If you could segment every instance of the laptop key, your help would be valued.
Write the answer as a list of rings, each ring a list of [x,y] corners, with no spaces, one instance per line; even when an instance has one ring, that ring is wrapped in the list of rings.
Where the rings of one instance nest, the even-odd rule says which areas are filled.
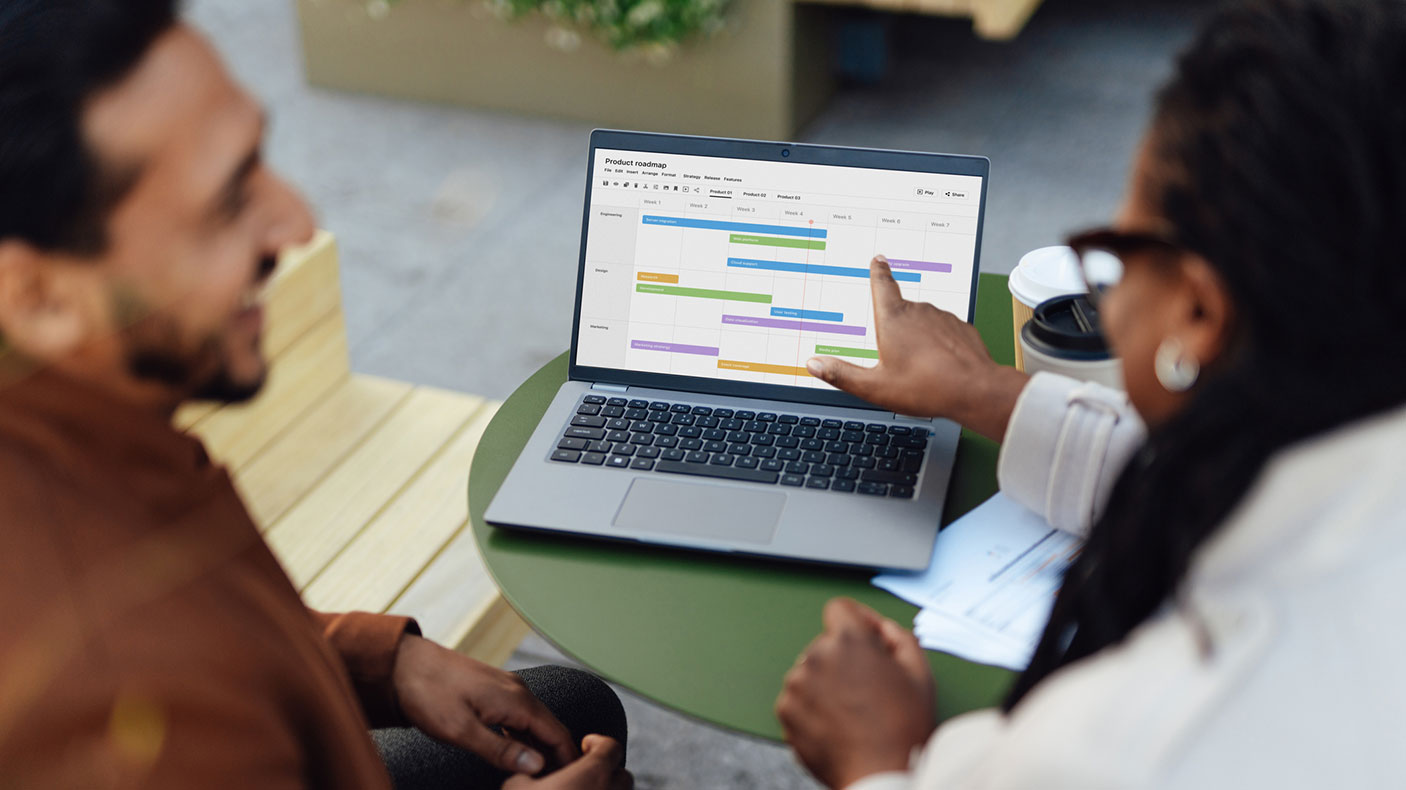
[[[579,461],[581,455],[580,451],[559,449],[554,451],[551,457],[551,460],[574,463]]]
[[[628,402],[627,399],[620,397],[612,397],[607,400],[607,404],[611,406],[617,406],[622,407],[626,406]]]
[[[648,471],[652,470],[655,465],[655,461],[651,459],[636,457],[634,461],[629,465],[631,469]]]
[[[904,472],[915,473],[920,470],[923,462],[921,458],[905,458],[900,461],[900,470]]]
[[[828,429],[840,429],[843,425],[842,421],[835,419],[825,419],[821,421],[822,427]]]
[[[610,419],[604,426],[611,430],[628,430],[631,424],[630,420],[622,417]]]
[[[798,460],[802,457],[800,451],[795,449],[782,449],[778,451],[776,458],[786,461]]]
[[[577,415],[572,418],[571,425],[598,428],[605,427],[607,420],[601,416]]]
[[[604,406],[599,414],[608,418],[615,418],[622,417],[626,411],[625,408],[617,406]]]
[[[788,474],[805,475],[810,471],[810,464],[800,461],[793,461],[786,465],[785,470]]]
[[[734,410],[727,408],[715,408],[712,413],[716,418],[725,419],[732,418],[734,415]]]
[[[612,446],[611,442],[602,439],[591,441],[587,448],[590,452],[608,454]]]
[[[656,401],[648,404],[648,408],[653,411],[668,411],[670,404],[664,402]]]
[[[627,442],[630,434],[627,430],[618,430],[611,430],[604,435],[604,438],[612,442]]]
[[[913,487],[906,485],[892,485],[890,491],[890,496],[896,498],[912,498],[914,494]]]
[[[583,404],[577,408],[577,414],[582,415],[599,415],[603,407],[593,404]]]
[[[862,431],[864,428],[864,423],[852,420],[844,422],[843,426],[846,431]]]
[[[734,465],[740,468],[758,468],[760,459],[750,456],[744,456],[737,459]]]
[[[699,450],[702,448],[703,444],[702,440],[695,438],[682,438],[678,445],[681,449],[688,450]]]
[[[865,426],[864,431],[867,433],[887,433],[887,425],[875,423],[870,423]]]
[[[877,482],[908,485],[915,485],[918,477],[914,474],[892,471],[869,470],[861,473],[860,480],[868,482]]]
[[[653,446],[663,448],[673,448],[679,446],[679,440],[676,436],[660,435],[656,435],[653,442]]]
[[[583,400],[584,404],[603,405],[606,403],[606,397],[595,395],[586,395]]]
[[[818,432],[816,428],[811,426],[796,426],[792,432],[792,435],[802,438],[815,438]]]
[[[649,413],[646,409],[631,407],[624,412],[624,417],[629,420],[639,420],[646,419]]]
[[[636,457],[649,458],[656,458],[660,456],[661,452],[660,448],[651,446],[644,446],[638,448],[636,452]]]
[[[817,489],[828,490],[830,486],[830,479],[823,477],[811,477],[807,479],[805,487],[813,489]]]
[[[618,455],[626,456],[633,455],[635,451],[634,445],[622,442],[614,444],[612,448],[612,453]]]
[[[884,483],[868,482],[860,482],[857,486],[858,493],[862,494],[878,496],[886,496],[888,492],[888,485]]]
[[[566,450],[584,450],[589,446],[590,441],[582,438],[564,437],[558,441],[557,449]]]
[[[772,484],[777,482],[778,475],[774,472],[730,466],[717,466],[709,464],[693,463],[660,460],[654,468],[658,472],[691,475]]]
[[[686,414],[691,412],[691,407],[685,404],[674,404],[670,406],[670,411],[674,413]]]
[[[828,478],[834,475],[835,471],[834,467],[826,464],[816,463],[811,466],[810,472],[812,476]]]
[[[601,465],[604,463],[606,456],[604,453],[594,452],[586,452],[582,454],[581,463],[589,465]]]
[[[795,425],[800,422],[800,418],[795,415],[788,415],[779,415],[778,421],[783,424]]]
[[[712,453],[719,453],[726,452],[727,444],[721,441],[708,441],[704,443],[702,450]]]
[[[694,406],[691,411],[694,415],[705,416],[711,415],[713,411],[711,407],[701,406]]]
[[[821,425],[821,421],[819,418],[811,417],[801,417],[798,423],[803,426],[808,426],[817,427]]]
[[[804,485],[805,479],[803,476],[794,474],[783,474],[780,479],[781,485],[799,487]]]
[[[737,457],[727,453],[715,453],[710,457],[709,464],[716,466],[731,466]]]
[[[627,468],[632,460],[629,456],[617,455],[610,455],[607,460],[605,466],[613,468]]]
[[[602,439],[606,437],[606,432],[599,428],[595,428],[572,426],[567,429],[565,435],[568,437],[590,439]]]
[[[664,449],[660,456],[665,460],[678,461],[683,460],[686,454],[683,450],[675,448]]]
[[[706,464],[709,457],[709,453],[699,450],[695,450],[687,453],[685,459],[688,463]]]
[[[753,447],[751,455],[760,458],[772,458],[776,457],[777,452],[774,447],[763,445],[758,445]]]
[[[637,408],[641,409],[645,408],[649,405],[648,401],[641,399],[632,399],[629,403],[630,408]]]
[[[774,459],[764,459],[759,464],[759,468],[765,471],[781,472],[784,468],[784,464],[782,461]]]
[[[861,469],[850,467],[848,468],[842,468],[837,470],[836,475],[837,478],[853,481],[859,479],[861,473]]]
[[[850,492],[855,491],[856,483],[852,480],[841,478],[837,478],[832,481],[831,486],[831,491]]]

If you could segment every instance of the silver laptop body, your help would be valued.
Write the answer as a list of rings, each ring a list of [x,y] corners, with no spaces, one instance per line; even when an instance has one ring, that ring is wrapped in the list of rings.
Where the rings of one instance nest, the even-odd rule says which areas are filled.
[[[484,516],[491,525],[879,569],[921,569],[928,564],[961,431],[949,421],[910,418],[883,411],[807,376],[804,360],[819,353],[861,364],[877,363],[867,266],[874,254],[886,254],[905,297],[929,302],[971,320],[989,164],[985,158],[598,130],[592,133],[569,373]]]

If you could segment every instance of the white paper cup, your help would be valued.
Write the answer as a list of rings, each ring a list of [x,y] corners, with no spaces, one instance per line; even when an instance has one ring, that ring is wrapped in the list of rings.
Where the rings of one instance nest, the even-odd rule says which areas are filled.
[[[1086,292],[1087,288],[1080,273],[1074,252],[1068,246],[1049,246],[1030,251],[1023,256],[1009,277],[1008,285],[1012,298],[1015,366],[1022,371],[1031,372],[1026,370],[1024,354],[1020,340],[1021,329],[1032,318],[1035,307],[1048,299],[1065,294]]]

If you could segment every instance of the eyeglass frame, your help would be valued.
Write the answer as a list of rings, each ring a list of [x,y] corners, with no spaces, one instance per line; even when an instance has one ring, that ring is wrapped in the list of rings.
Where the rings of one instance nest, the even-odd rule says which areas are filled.
[[[1185,248],[1169,233],[1154,231],[1124,231],[1109,227],[1101,227],[1073,234],[1067,238],[1066,245],[1073,251],[1082,278],[1088,291],[1088,301],[1096,309],[1114,285],[1100,286],[1095,284],[1087,269],[1085,257],[1090,250],[1102,250],[1116,257],[1126,272],[1126,256],[1145,251],[1156,251],[1176,255],[1184,254]]]

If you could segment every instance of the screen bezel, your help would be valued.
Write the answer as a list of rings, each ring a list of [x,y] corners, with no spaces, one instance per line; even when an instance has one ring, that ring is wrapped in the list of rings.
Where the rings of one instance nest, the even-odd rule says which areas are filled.
[[[984,156],[928,153],[719,138],[712,138],[599,129],[591,132],[568,375],[568,379],[622,386],[631,386],[864,409],[881,408],[859,398],[837,390],[738,381],[578,365],[577,346],[582,307],[596,150],[603,149],[864,168],[980,177],[981,183],[967,323],[974,319],[990,161]]]

